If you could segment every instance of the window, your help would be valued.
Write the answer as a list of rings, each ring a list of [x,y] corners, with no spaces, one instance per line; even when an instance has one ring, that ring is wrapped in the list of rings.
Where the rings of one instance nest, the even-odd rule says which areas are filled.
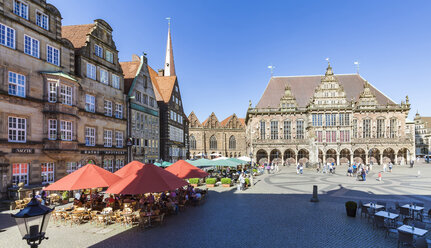
[[[326,131],[326,142],[329,143],[335,143],[337,141],[336,132],[337,131]]]
[[[0,24],[0,44],[11,48],[14,49],[15,49],[15,30],[9,27],[2,24]]]
[[[371,120],[369,119],[364,119],[363,122],[363,138],[370,138],[371,134]]]
[[[138,91],[136,91],[135,94],[135,99],[136,101],[141,103],[142,101],[142,93]]]
[[[28,170],[29,164],[25,163],[21,163],[23,164],[13,164],[12,167],[12,183],[16,185],[18,185],[18,183],[22,182],[26,185],[28,185]]]
[[[315,126],[322,126],[322,124],[323,114],[312,114],[312,125]]]
[[[68,121],[64,121],[62,120],[61,119],[60,124],[61,140],[68,141],[72,141],[72,122]]]
[[[296,123],[296,138],[299,139],[304,139],[304,121],[302,120],[298,120]]]
[[[49,119],[48,122],[48,139],[51,140],[56,140],[57,138],[57,120],[53,119]]]
[[[143,94],[143,104],[149,105],[148,104],[148,96],[145,94]]]
[[[115,104],[115,117],[119,119],[122,119],[123,117],[123,106],[120,104]]]
[[[95,112],[95,96],[87,94],[86,95],[85,110],[89,112]]]
[[[169,125],[169,139],[175,141],[180,142],[184,142],[184,133],[183,129],[178,128],[171,125]]]
[[[103,161],[103,167],[104,169],[109,171],[112,172],[113,172],[113,164],[114,160],[107,159]]]
[[[107,147],[112,147],[112,130],[104,130],[104,146]]]
[[[119,131],[118,130],[115,134],[116,138],[116,147],[121,148],[123,147],[123,132]]]
[[[15,0],[14,3],[14,14],[15,14],[23,18],[28,19],[28,5],[21,1]]]
[[[284,120],[284,139],[291,139],[291,121],[286,120],[285,122]]]
[[[54,170],[55,164],[53,163],[41,163],[41,168],[42,184],[53,183],[54,181]]]
[[[236,140],[234,136],[232,135],[229,139],[229,149],[234,150],[236,149]]]
[[[149,100],[149,105],[152,107],[154,107],[154,102],[155,102],[154,98],[150,97]]]
[[[124,160],[117,159],[116,162],[116,166],[117,170],[122,168],[123,166],[124,168]]]
[[[352,128],[353,136],[354,138],[358,138],[358,130],[357,125],[358,127],[357,120],[358,119],[353,119],[352,124]]]
[[[112,102],[110,101],[105,100],[104,103],[104,114],[107,116],[112,116]]]
[[[377,119],[377,138],[384,138],[385,126],[384,127],[385,120],[383,119]]]
[[[105,69],[100,69],[100,82],[107,85],[109,84],[109,76],[108,71],[104,70]]]
[[[36,12],[36,24],[41,27],[47,30],[49,30],[49,20],[48,15],[45,14],[38,10]]]
[[[192,134],[190,137],[190,149],[195,150],[196,148],[196,140],[194,136]]]
[[[72,87],[65,85],[61,84],[60,87],[60,97],[61,103],[68,105],[72,105]]]
[[[390,131],[390,138],[396,138],[396,131],[397,119],[391,119],[390,122],[389,133]]]
[[[271,121],[270,127],[271,131],[271,138],[272,140],[277,139],[278,139],[278,121]]]
[[[119,76],[115,75],[112,75],[112,87],[117,88],[115,89],[120,89],[120,80]]]
[[[340,142],[350,142],[350,131],[348,130],[343,130],[345,131],[340,131]]]
[[[214,135],[210,137],[210,149],[214,150],[217,149],[217,140],[215,136]]]
[[[339,125],[342,126],[346,126],[350,125],[349,118],[349,114],[347,113],[340,113],[339,116]]]
[[[175,91],[178,92],[179,90],[177,85],[175,85]]]
[[[88,63],[87,64],[87,77],[91,79],[96,80],[96,66],[92,64]]]
[[[8,141],[11,142],[26,142],[26,120],[25,118],[13,117],[8,117]]]
[[[57,97],[58,81],[56,80],[52,80],[48,79],[48,102],[52,102],[53,103],[57,102]]]
[[[323,143],[322,131],[317,131],[315,132],[316,140],[316,141],[321,143],[322,141]]]
[[[67,168],[67,174],[69,174],[75,171],[80,167],[77,162],[66,162]]]
[[[34,57],[39,58],[39,41],[29,36],[25,35],[24,36],[24,51],[25,53]]]
[[[60,66],[60,54],[59,49],[57,49],[48,45],[47,46],[47,62],[55,65]]]
[[[265,132],[265,123],[262,119],[262,121],[260,121],[260,139],[264,139],[266,138],[265,135],[266,137]]]
[[[96,129],[91,127],[86,127],[85,130],[85,145],[88,146],[95,146],[96,142],[95,143],[96,137]]]
[[[25,97],[26,90],[25,92],[26,77],[23,75],[12,72],[9,71],[8,76],[9,85],[8,88],[8,93],[11,95],[13,95],[21,97]]]
[[[101,58],[103,58],[103,48],[97,45],[95,45],[95,55]]]
[[[326,122],[326,126],[335,126],[336,124],[336,114],[326,114],[325,116]]]
[[[109,62],[113,63],[113,53],[107,50],[105,50],[105,59]]]

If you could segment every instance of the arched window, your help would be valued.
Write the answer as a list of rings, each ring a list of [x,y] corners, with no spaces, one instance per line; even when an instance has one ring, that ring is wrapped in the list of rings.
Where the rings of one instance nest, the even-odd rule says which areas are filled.
[[[229,149],[234,150],[236,149],[236,140],[234,136],[232,135],[229,139]]]
[[[196,149],[196,140],[194,136],[192,134],[190,137],[190,148],[194,150]]]
[[[214,135],[210,137],[210,149],[214,150],[217,149],[217,140],[215,136]]]

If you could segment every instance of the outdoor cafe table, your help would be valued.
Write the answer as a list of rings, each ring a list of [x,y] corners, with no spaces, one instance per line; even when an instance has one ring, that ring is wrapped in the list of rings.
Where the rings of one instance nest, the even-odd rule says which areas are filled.
[[[365,204],[364,205],[364,206],[369,208],[373,208],[377,210],[385,207],[386,206],[375,204],[371,205],[371,203],[367,203]]]
[[[377,216],[380,216],[385,218],[390,219],[392,220],[397,218],[399,216],[398,214],[390,213],[385,211],[380,211],[374,214]],[[387,214],[389,213],[389,215]]]
[[[414,212],[412,213],[420,212],[424,210],[424,207],[420,206],[410,205],[411,204],[406,204],[400,207],[403,207],[401,208],[409,209],[409,210]],[[413,213],[413,217],[415,218],[416,217]]]
[[[424,236],[428,231],[423,229],[417,228],[415,227],[413,230],[412,226],[406,225],[402,225],[404,226],[400,226],[397,230],[409,233],[415,235],[420,236]]]

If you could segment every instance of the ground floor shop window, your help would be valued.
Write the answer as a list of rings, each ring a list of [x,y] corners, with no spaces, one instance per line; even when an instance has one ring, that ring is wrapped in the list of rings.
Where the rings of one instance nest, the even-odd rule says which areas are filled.
[[[113,172],[113,164],[114,160],[104,160],[103,164],[103,168],[106,170],[111,171],[109,172]]]
[[[29,164],[25,163],[21,163],[23,164],[13,164],[12,179],[12,183],[18,185],[18,183],[22,182],[26,185],[28,185],[28,174]]]
[[[81,167],[80,164],[79,164],[76,162],[68,162],[66,163],[67,167],[67,174],[69,174],[75,171]]]
[[[42,163],[41,166],[42,184],[51,183],[55,182],[54,181],[54,173],[55,163]]]
[[[117,161],[116,159],[116,170],[121,169],[124,165],[124,160],[122,160],[118,159]]]

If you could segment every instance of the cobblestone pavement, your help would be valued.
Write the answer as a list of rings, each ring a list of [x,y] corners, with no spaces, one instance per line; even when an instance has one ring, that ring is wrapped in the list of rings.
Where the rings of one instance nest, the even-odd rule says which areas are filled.
[[[160,247],[168,248],[173,247],[318,247],[396,247],[397,237],[386,238],[383,231],[373,229],[371,224],[358,216],[354,218],[346,218],[344,202],[350,199],[357,200],[383,199],[389,202],[398,201],[407,203],[413,201],[424,201],[427,209],[431,207],[431,165],[420,165],[413,168],[395,167],[393,173],[384,173],[382,182],[375,180],[379,169],[376,165],[365,183],[346,176],[344,167],[338,168],[335,175],[317,173],[313,170],[305,170],[303,175],[297,175],[293,167],[283,167],[279,173],[256,177],[254,187],[242,192],[237,192],[235,188],[216,187],[211,191],[205,204],[197,207],[190,207],[176,216],[168,217],[163,225],[144,231],[139,231],[135,228],[126,228],[116,225],[111,225],[105,228],[87,224],[72,227],[50,224],[47,230],[48,240],[43,241],[41,247]],[[19,232],[8,212],[1,212],[0,217],[0,247],[29,247],[19,238]],[[310,203],[312,185],[319,185],[319,203]],[[417,177],[417,170],[421,170],[421,176]]]

